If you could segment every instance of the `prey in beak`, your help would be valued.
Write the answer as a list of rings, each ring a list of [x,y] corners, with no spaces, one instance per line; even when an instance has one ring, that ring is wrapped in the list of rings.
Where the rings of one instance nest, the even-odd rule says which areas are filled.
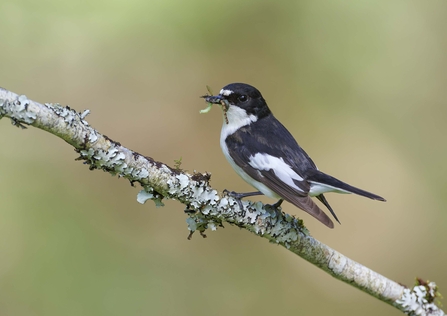
[[[229,107],[230,106],[228,101],[225,96],[221,94],[215,96],[211,95],[213,94],[210,87],[208,85],[207,88],[209,94],[204,95],[199,98],[204,98],[207,103],[208,103],[208,107],[206,109],[200,110],[200,113],[207,113],[210,111],[213,104],[218,104],[221,108],[223,112],[225,119],[225,120],[228,125],[228,119],[226,113],[228,111]]]

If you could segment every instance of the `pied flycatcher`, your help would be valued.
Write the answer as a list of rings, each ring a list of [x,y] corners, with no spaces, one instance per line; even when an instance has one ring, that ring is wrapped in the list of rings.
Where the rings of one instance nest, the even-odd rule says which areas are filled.
[[[315,164],[307,154],[299,145],[287,129],[274,117],[262,95],[257,89],[247,84],[239,83],[233,83],[224,87],[217,96],[206,95],[202,97],[209,103],[221,105],[224,115],[224,120],[221,132],[220,143],[224,155],[235,171],[247,182],[260,192],[239,193],[231,192],[232,196],[239,200],[244,197],[263,194],[279,201],[273,205],[275,209],[285,200],[308,213],[330,228],[334,227],[333,221],[312,201],[311,197],[316,197],[325,205],[337,221],[340,222],[323,194],[327,192],[352,193],[384,202],[384,198],[352,186],[318,170]]]

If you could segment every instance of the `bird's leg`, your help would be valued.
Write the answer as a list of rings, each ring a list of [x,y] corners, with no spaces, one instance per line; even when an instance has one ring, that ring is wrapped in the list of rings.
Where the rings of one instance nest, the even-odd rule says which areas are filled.
[[[273,209],[277,214],[278,216],[281,212],[281,208],[280,207],[282,203],[285,200],[281,199],[277,202],[273,204],[267,204],[265,205],[265,209],[269,211],[269,210]]]
[[[281,200],[277,200],[279,201],[271,205],[270,206],[276,209],[278,209],[281,205],[284,200],[283,199],[279,199]]]
[[[237,193],[233,191],[229,191],[225,189],[223,192],[236,200],[240,209],[243,210],[243,206],[241,200],[241,199],[246,197],[259,195],[263,195],[263,193],[259,191],[253,192],[241,193]]]
[[[236,199],[241,199],[246,197],[259,195],[263,195],[263,193],[259,191],[253,192],[242,193],[238,193],[233,191],[224,190],[224,192],[228,194],[230,196]]]

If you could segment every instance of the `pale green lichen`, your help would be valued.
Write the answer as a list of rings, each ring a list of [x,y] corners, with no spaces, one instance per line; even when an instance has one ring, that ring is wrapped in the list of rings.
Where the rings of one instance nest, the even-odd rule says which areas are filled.
[[[142,204],[146,204],[145,203],[148,199],[153,200],[156,206],[156,207],[160,207],[164,206],[164,203],[162,201],[163,196],[162,198],[159,194],[154,194],[153,188],[147,187],[145,189],[140,191],[137,195],[137,201]]]
[[[149,192],[145,190],[141,190],[137,195],[137,201],[141,204],[145,204],[146,201],[153,198],[154,196],[152,192]]]
[[[28,124],[32,124],[35,120],[37,116],[36,113],[32,112],[33,111],[28,111],[28,107],[30,103],[29,99],[24,95],[20,95],[14,103],[16,107],[15,111],[16,113],[15,117],[16,119]]]
[[[200,231],[207,229],[215,230],[219,226],[216,222],[216,218],[220,222],[226,222],[236,224],[241,227],[244,227],[255,234],[263,236],[270,240],[283,245],[288,248],[294,242],[298,239],[300,233],[304,235],[309,233],[302,225],[299,220],[291,216],[282,215],[277,212],[272,212],[260,202],[254,203],[247,201],[242,201],[243,209],[241,210],[235,199],[229,196],[224,195],[221,199],[214,199],[214,203],[210,203],[198,212],[188,215],[195,220],[187,219],[188,227],[192,232],[196,229],[190,223],[200,223]]]
[[[63,118],[65,123],[66,123],[70,126],[74,126],[73,125],[77,120],[81,121],[80,114],[70,108],[70,107],[66,106],[64,107],[57,103],[45,103],[44,105],[58,115],[58,116]]]
[[[25,95],[19,95],[15,100],[11,102],[6,100],[2,100],[0,107],[0,117],[4,116],[7,112],[12,124],[19,127],[26,128],[22,123],[30,125],[34,123],[37,117],[37,114],[29,109],[29,106],[31,102]]]

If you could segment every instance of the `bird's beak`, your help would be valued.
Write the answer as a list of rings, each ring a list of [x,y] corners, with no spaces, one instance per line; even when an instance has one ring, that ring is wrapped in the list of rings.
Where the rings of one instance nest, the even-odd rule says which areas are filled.
[[[214,104],[221,104],[222,98],[223,100],[222,95],[213,96],[207,95],[201,97],[204,98],[206,102]]]
[[[222,109],[226,112],[228,110],[229,106],[228,100],[223,96],[219,94],[220,95],[215,96],[205,95],[201,97],[204,98],[206,102],[213,104],[218,104],[222,105]]]

